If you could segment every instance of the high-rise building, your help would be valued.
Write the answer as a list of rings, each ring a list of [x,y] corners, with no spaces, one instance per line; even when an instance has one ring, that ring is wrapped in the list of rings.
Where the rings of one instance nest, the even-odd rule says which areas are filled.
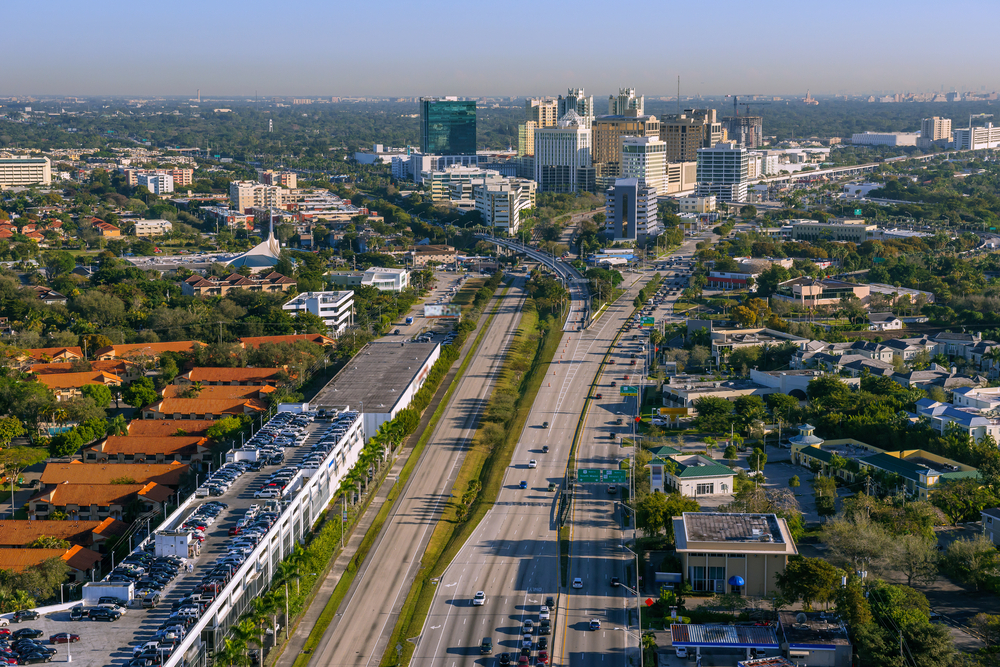
[[[570,111],[559,120],[556,127],[544,128],[536,128],[534,136],[535,151],[534,162],[535,181],[540,192],[570,193],[583,190],[592,191],[594,187],[594,173],[591,160],[591,130],[585,127],[583,119],[574,111]]]
[[[129,185],[134,186],[138,185],[138,175],[144,173],[165,173],[170,175],[173,179],[174,187],[182,187],[191,185],[193,180],[193,169],[187,168],[181,168],[159,169],[152,170],[144,169],[120,168],[120,171],[128,178]]]
[[[620,88],[618,96],[609,96],[608,115],[623,115],[630,111],[634,111],[638,115],[644,115],[644,96],[636,97],[636,88]]]
[[[614,241],[637,241],[649,236],[657,236],[662,230],[658,218],[657,199],[656,192],[638,178],[615,179],[613,186],[605,191],[607,226],[613,231]]]
[[[597,176],[604,179],[614,179],[620,176],[622,137],[630,136],[647,137],[658,137],[660,130],[660,122],[655,116],[638,114],[633,111],[628,114],[620,115],[599,116],[594,119],[591,125],[593,141],[592,159]],[[610,180],[604,182],[610,187]]]
[[[297,176],[296,172],[284,171],[263,170],[258,172],[260,182],[266,185],[279,185],[288,188],[293,189],[297,188]]]
[[[637,179],[653,190],[654,195],[667,195],[666,180],[666,164],[665,143],[656,137],[641,137],[627,136],[622,138],[620,173],[622,179]]]
[[[558,100],[554,98],[530,98],[526,100],[526,116],[528,121],[534,121],[539,128],[550,127],[555,127],[559,118],[564,114],[560,114]]]
[[[718,201],[729,202],[746,202],[748,186],[749,152],[745,147],[737,146],[735,141],[719,142],[714,147],[698,149],[697,159],[697,196],[701,197],[715,195]]]
[[[476,210],[481,213],[484,223],[488,226],[494,227],[497,232],[505,232],[511,235],[516,235],[519,229],[521,216],[524,212],[535,207],[535,195],[537,184],[533,180],[514,178],[507,178],[500,181],[487,181],[473,186]]]
[[[284,203],[286,190],[278,186],[266,185],[253,181],[231,181],[230,186],[230,199],[232,208],[242,213],[252,208],[263,208],[268,207],[281,208]]]
[[[164,173],[153,172],[151,173],[141,173],[137,175],[137,185],[145,186],[152,194],[158,195],[166,193],[172,193],[174,190],[174,182],[173,178],[170,174]]]
[[[762,123],[762,118],[758,116],[734,116],[722,118],[722,124],[727,133],[727,141],[734,141],[740,146],[750,149],[757,149],[763,144]]]
[[[666,145],[667,161],[674,162],[696,161],[698,149],[711,147],[727,138],[721,122],[716,119],[716,109],[686,109],[683,113],[663,119],[660,124],[660,137]]]
[[[959,150],[975,150],[1000,147],[1000,126],[994,126],[989,122],[984,127],[958,128],[953,129],[955,148]]]
[[[568,110],[575,110],[584,120],[588,129],[595,115],[593,96],[586,96],[583,88],[576,89],[569,88],[566,97],[559,96],[558,101],[558,111],[559,117],[564,116]]]
[[[16,156],[7,158],[0,158],[0,187],[36,185],[51,185],[51,163],[48,157],[37,158],[26,156]]]
[[[518,146],[517,153],[518,157],[534,155],[534,131],[538,126],[536,122],[530,120],[518,125]]]
[[[444,98],[421,98],[421,153],[425,155],[476,155],[476,101],[461,101],[454,97]]]
[[[921,120],[921,138],[930,142],[942,140],[947,141],[951,139],[952,133],[952,123],[951,119],[939,117],[932,117]]]

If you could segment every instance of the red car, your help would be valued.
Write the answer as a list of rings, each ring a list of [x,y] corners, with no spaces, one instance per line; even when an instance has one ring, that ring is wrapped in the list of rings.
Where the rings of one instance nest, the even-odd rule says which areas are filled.
[[[51,644],[64,643],[76,643],[80,641],[80,635],[69,633],[63,633],[57,633],[50,636],[49,640]]]
[[[231,536],[239,535],[241,531],[241,527],[236,526],[229,528],[228,535]]]
[[[537,663],[543,665],[548,663],[548,656],[547,651],[539,651],[537,655]]]
[[[9,637],[11,633],[7,628],[0,628],[0,637]]]

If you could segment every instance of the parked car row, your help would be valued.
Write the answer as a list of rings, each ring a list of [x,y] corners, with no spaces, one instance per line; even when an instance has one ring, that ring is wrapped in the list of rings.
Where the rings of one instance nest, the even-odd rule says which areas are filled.
[[[127,557],[112,570],[108,578],[110,582],[133,582],[136,599],[142,599],[152,594],[161,592],[177,575],[184,560],[177,556],[157,557],[147,552],[135,552]],[[113,603],[104,605],[98,609],[106,609],[95,616],[91,612],[85,618],[111,621],[118,620],[124,612],[125,608]]]
[[[247,461],[228,462],[220,468],[212,472],[209,476],[196,492],[197,497],[214,496],[220,496],[224,495],[240,476],[247,472],[251,469],[251,463]]]
[[[318,442],[306,454],[302,463],[302,468],[314,468],[319,466],[349,430],[352,423],[356,420],[358,413],[354,412],[344,412],[339,415],[321,434]]]
[[[17,665],[43,663],[51,661],[57,650],[38,639],[44,634],[41,630],[30,628],[23,628],[10,632],[4,629],[0,634],[0,664]],[[50,638],[50,643],[57,643],[57,641]],[[57,640],[59,636],[53,635]],[[80,640],[77,635],[76,640]]]
[[[239,532],[227,546],[227,552],[218,558],[211,569],[202,579],[198,588],[194,593],[213,596],[221,591],[263,538],[279,516],[279,511],[263,510],[255,506],[248,509],[242,520],[244,525],[240,526]],[[198,609],[196,613],[182,609],[175,612],[184,615],[192,615],[196,620],[204,609]]]
[[[228,504],[218,501],[210,501],[199,506],[189,515],[180,528],[185,531],[190,530],[193,538],[202,543],[205,541],[205,531],[207,527],[212,525],[223,511],[228,508]]]

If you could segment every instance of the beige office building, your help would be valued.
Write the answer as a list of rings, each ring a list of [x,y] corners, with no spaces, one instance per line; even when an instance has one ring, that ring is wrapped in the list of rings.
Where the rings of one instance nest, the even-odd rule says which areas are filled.
[[[46,157],[15,156],[7,158],[0,158],[0,188],[17,186],[40,185],[51,185],[51,161]]]
[[[716,116],[716,109],[686,109],[684,113],[662,120],[660,124],[660,137],[666,145],[666,155],[669,162],[696,161],[698,148],[709,148],[726,140],[726,132]]]
[[[283,171],[264,170],[258,172],[260,182],[266,185],[273,185],[280,186],[291,189],[297,189],[297,175],[295,172]]]
[[[591,126],[592,142],[592,161],[598,177],[615,178],[620,176],[622,137],[658,137],[661,125],[655,116],[647,115],[633,115],[618,115],[600,116],[594,119]]]
[[[242,213],[252,208],[265,208],[269,207],[282,208],[286,200],[287,189],[274,185],[266,185],[253,181],[232,181],[230,185],[230,199],[232,208]]]
[[[538,128],[555,127],[558,120],[558,100],[554,98],[534,98],[526,100],[526,113],[528,121],[534,121]]]
[[[655,196],[667,194],[665,147],[664,143],[656,137],[641,137],[627,136],[622,138],[620,177],[624,179],[635,178],[645,182],[646,186],[653,190]]]
[[[922,119],[921,128],[921,138],[928,141],[950,140],[952,135],[952,119],[937,117]]]
[[[845,219],[834,222],[824,223],[816,221],[803,220],[791,223],[793,240],[816,241],[846,241],[859,244],[878,238],[878,225],[868,224],[862,219]]]
[[[533,156],[535,151],[534,140],[534,131],[538,128],[538,124],[534,121],[529,121],[518,125],[518,157]]]

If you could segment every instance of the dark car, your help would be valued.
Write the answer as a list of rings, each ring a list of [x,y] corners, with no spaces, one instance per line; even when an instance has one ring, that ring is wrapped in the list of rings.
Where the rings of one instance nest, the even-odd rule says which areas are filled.
[[[116,621],[122,616],[121,612],[107,608],[98,608],[92,610],[90,614],[90,620],[112,622]]]
[[[499,658],[499,665],[506,667],[511,664],[511,655],[508,653],[502,653]]]
[[[620,581],[619,577],[615,576],[611,577],[611,582],[610,582],[612,587],[617,587],[620,585]]]
[[[613,495],[617,493],[617,487],[614,485],[609,485],[607,489],[607,493],[610,495]]]
[[[597,393],[595,397],[595,398],[599,400],[603,399],[603,394],[601,393]]]
[[[34,664],[51,662],[52,656],[42,653],[36,652],[27,655],[23,655],[18,658],[18,664]]]
[[[527,489],[528,483],[527,485],[527,481],[521,481],[519,485],[519,488],[523,489]]]
[[[88,608],[80,607],[74,607],[70,613],[70,619],[73,621],[78,621],[86,619],[89,617],[90,610]]]
[[[50,643],[54,644],[61,643],[75,643],[80,641],[80,635],[64,632],[51,635],[49,639]]]
[[[549,447],[548,445],[544,445],[542,448],[542,453],[548,453],[549,451]]]
[[[545,605],[551,609],[555,608],[555,602],[554,597],[550,596],[549,595],[546,599]]]
[[[39,618],[38,612],[31,610],[19,610],[13,614],[12,619],[16,624],[24,620],[35,620]]]
[[[41,630],[30,628],[22,628],[15,631],[11,635],[13,639],[34,638],[42,636],[44,634]]]

